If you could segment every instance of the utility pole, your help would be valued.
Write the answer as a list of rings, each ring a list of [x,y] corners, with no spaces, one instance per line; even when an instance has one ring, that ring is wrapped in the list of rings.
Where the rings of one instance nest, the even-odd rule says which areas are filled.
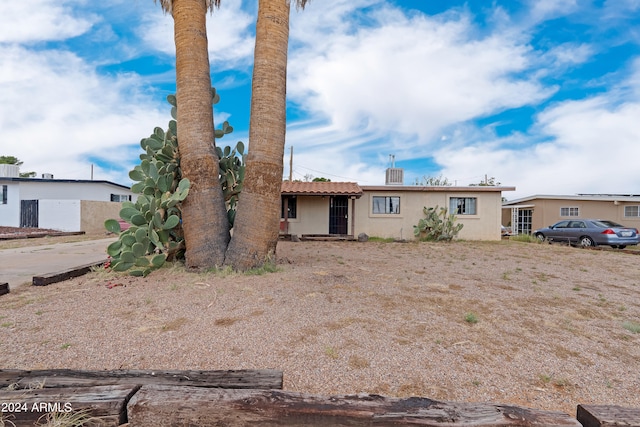
[[[290,162],[289,167],[290,165],[289,178],[289,182],[292,182],[292,176],[293,158],[293,146],[291,146],[290,149]]]

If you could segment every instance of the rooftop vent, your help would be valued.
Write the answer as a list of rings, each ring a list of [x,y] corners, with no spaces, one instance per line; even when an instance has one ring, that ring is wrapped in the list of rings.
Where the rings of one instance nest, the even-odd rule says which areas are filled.
[[[391,167],[386,169],[385,185],[403,185],[403,168],[395,168],[395,155],[390,155]]]

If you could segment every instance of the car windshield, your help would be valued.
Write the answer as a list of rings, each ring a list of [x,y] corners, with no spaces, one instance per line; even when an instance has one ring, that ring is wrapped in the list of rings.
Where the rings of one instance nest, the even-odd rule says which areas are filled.
[[[612,221],[604,220],[600,220],[596,221],[592,221],[595,226],[603,228],[616,227],[624,227],[623,225],[616,223]]]

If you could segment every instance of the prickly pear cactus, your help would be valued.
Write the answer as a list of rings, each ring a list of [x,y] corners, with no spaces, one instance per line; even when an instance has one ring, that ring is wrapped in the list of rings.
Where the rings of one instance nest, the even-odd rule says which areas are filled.
[[[450,241],[455,238],[463,227],[463,224],[456,224],[457,218],[454,214],[448,214],[447,208],[442,207],[439,211],[437,205],[434,207],[424,207],[423,211],[425,215],[425,218],[420,219],[418,225],[414,226],[414,235],[422,240],[433,241]]]
[[[140,157],[141,162],[128,174],[135,183],[130,189],[139,195],[135,203],[123,202],[120,217],[132,226],[121,233],[119,221],[112,219],[105,221],[105,227],[108,231],[119,234],[119,239],[108,246],[107,252],[111,258],[110,267],[115,271],[128,271],[132,275],[145,276],[155,269],[160,268],[165,262],[183,258],[185,246],[181,224],[181,202],[188,196],[190,181],[181,175],[177,136],[176,107],[175,95],[170,95],[166,98],[172,106],[172,117],[167,130],[156,127],[150,137],[143,139],[140,144],[144,152]],[[244,177],[245,164],[244,159],[244,143],[238,142],[235,147],[216,148],[220,162],[219,176],[227,204],[229,222],[233,225],[238,198]],[[217,129],[215,136],[219,138],[234,131],[228,122],[224,122],[221,129]],[[218,103],[219,97],[212,87],[212,104]]]

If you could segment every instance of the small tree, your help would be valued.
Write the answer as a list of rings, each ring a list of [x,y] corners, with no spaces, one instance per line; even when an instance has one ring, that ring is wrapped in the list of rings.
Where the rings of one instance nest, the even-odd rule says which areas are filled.
[[[470,186],[498,186],[502,183],[496,181],[496,177],[492,177],[488,178],[486,174],[483,181],[476,184],[470,184]]]
[[[432,186],[452,186],[452,183],[445,177],[441,175],[437,177],[427,176],[423,176],[423,179],[416,178],[415,185]]]
[[[450,241],[455,238],[463,227],[463,224],[456,224],[457,218],[454,214],[448,214],[448,210],[444,207],[439,209],[437,205],[435,207],[423,208],[425,218],[419,220],[418,225],[414,226],[414,235],[422,240],[431,241]]]
[[[20,166],[24,163],[17,158],[13,156],[6,156],[2,155],[4,156],[0,156],[0,164],[7,164]]]

